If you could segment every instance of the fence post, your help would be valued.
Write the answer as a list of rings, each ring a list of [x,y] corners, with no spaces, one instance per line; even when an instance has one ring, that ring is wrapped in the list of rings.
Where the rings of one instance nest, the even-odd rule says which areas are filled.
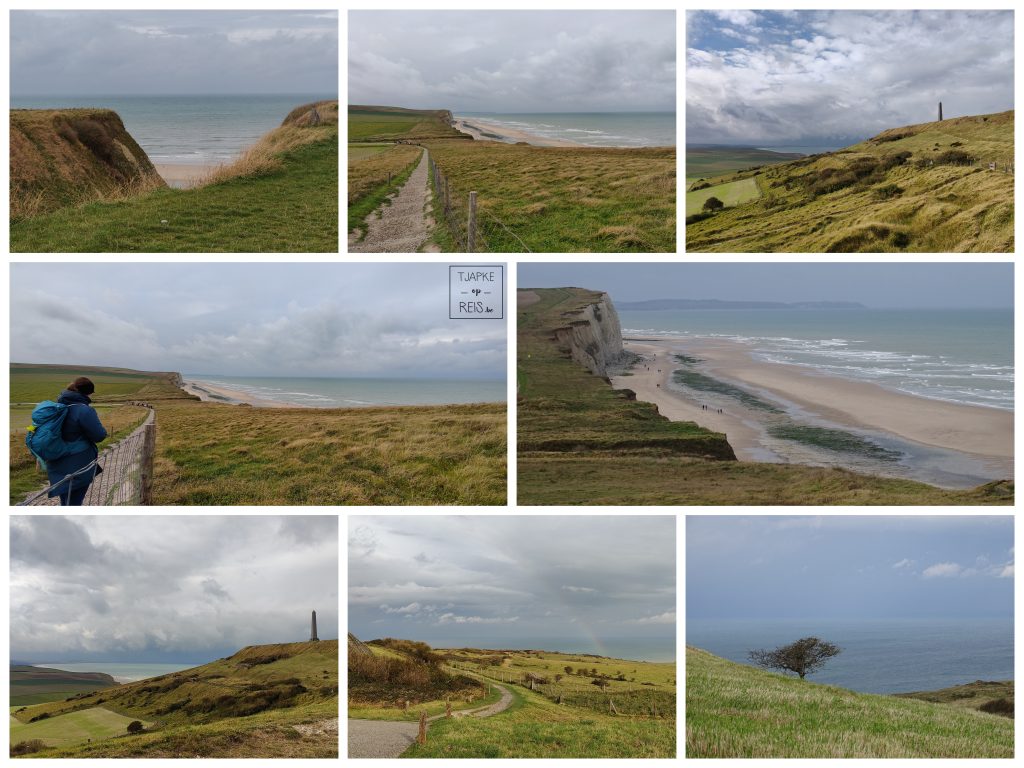
[[[474,191],[469,192],[469,207],[467,231],[467,252],[475,252],[476,228],[476,197],[477,193]]]
[[[392,182],[392,173],[390,170],[388,173],[388,178],[387,183],[388,187],[390,187]]]
[[[155,454],[155,421],[144,426],[143,433],[142,452],[140,458],[140,504],[145,506],[152,505],[152,491]]]
[[[444,191],[443,199],[444,205],[444,209],[447,213],[450,207],[449,199],[450,193],[449,183],[447,178],[445,178],[443,183]]]
[[[417,738],[417,743],[421,745],[426,745],[426,730],[427,726],[426,721],[426,716],[425,712],[421,712],[419,723],[419,732]]]

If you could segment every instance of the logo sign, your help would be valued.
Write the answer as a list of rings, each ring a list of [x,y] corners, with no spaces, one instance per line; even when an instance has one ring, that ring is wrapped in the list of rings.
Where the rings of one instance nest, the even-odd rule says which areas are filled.
[[[450,319],[503,319],[504,309],[504,265],[449,265],[449,287]]]

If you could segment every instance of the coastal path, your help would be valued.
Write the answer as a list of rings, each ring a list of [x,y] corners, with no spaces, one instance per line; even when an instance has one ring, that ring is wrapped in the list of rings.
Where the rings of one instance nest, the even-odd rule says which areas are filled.
[[[419,731],[418,722],[351,719],[348,722],[348,758],[397,758],[416,742]],[[453,718],[468,717],[489,717],[508,709],[514,699],[512,692],[504,686],[494,683],[489,683],[500,690],[501,696],[499,701],[484,707],[451,713]],[[427,719],[429,723],[447,716],[442,714]]]
[[[428,238],[433,225],[432,217],[427,212],[429,197],[428,175],[429,161],[428,151],[424,148],[418,165],[400,190],[390,198],[390,203],[386,203],[369,215],[365,221],[367,229],[365,237],[359,242],[354,235],[349,235],[348,252],[378,253],[417,252]]]

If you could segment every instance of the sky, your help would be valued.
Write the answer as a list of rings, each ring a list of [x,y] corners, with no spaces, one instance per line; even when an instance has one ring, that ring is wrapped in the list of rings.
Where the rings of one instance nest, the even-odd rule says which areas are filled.
[[[540,650],[596,653],[613,656],[645,642],[674,658],[676,617],[675,516],[479,516],[351,517],[349,524],[349,630],[362,640],[393,637],[423,641],[435,647],[531,648]]]
[[[393,106],[418,109],[448,109],[454,112],[571,112],[676,111],[676,48],[674,11],[403,11],[350,11],[349,16],[349,104]]]
[[[333,94],[338,92],[338,13],[332,10],[282,11],[68,11],[11,11],[11,94],[17,96],[50,95],[86,95]]]
[[[754,517],[690,515],[686,522],[686,619],[769,619],[1004,618],[1013,616],[1014,537],[1012,516],[947,516],[940,517],[850,516]]]
[[[506,325],[504,321],[449,320],[448,264],[370,263],[283,264],[279,263],[180,263],[120,264],[88,263],[13,264],[11,268],[11,361],[128,367],[141,370],[236,376],[432,378],[504,379],[506,370]]]
[[[518,265],[519,288],[578,287],[609,292],[614,303],[659,299],[713,299],[735,301],[856,301],[872,308],[1009,308],[1013,306],[1013,265],[996,263],[693,263],[674,264],[630,263],[534,263]]]
[[[319,639],[338,638],[338,518],[334,516],[82,516],[38,515],[10,517],[10,630],[12,659],[30,662],[86,661],[203,663],[229,655],[247,645],[308,641],[311,610],[317,610]]]
[[[810,145],[841,147],[857,143],[888,128],[937,120],[937,103],[942,100],[945,118],[1000,112],[1014,108],[1013,11],[752,11],[691,11],[687,17],[686,91],[687,97],[687,144],[732,144],[761,146]]]

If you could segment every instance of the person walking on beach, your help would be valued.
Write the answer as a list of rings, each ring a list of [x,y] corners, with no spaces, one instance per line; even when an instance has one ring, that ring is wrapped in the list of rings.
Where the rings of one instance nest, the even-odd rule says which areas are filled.
[[[91,404],[90,396],[95,392],[94,383],[87,377],[78,377],[59,395],[57,402],[69,406],[61,431],[61,437],[66,442],[84,441],[86,449],[47,462],[47,475],[52,488],[48,493],[49,497],[59,496],[61,506],[81,506],[95,475],[103,471],[98,466],[73,478],[67,482],[61,482],[68,476],[91,464],[98,456],[97,444],[106,438],[108,433]]]

